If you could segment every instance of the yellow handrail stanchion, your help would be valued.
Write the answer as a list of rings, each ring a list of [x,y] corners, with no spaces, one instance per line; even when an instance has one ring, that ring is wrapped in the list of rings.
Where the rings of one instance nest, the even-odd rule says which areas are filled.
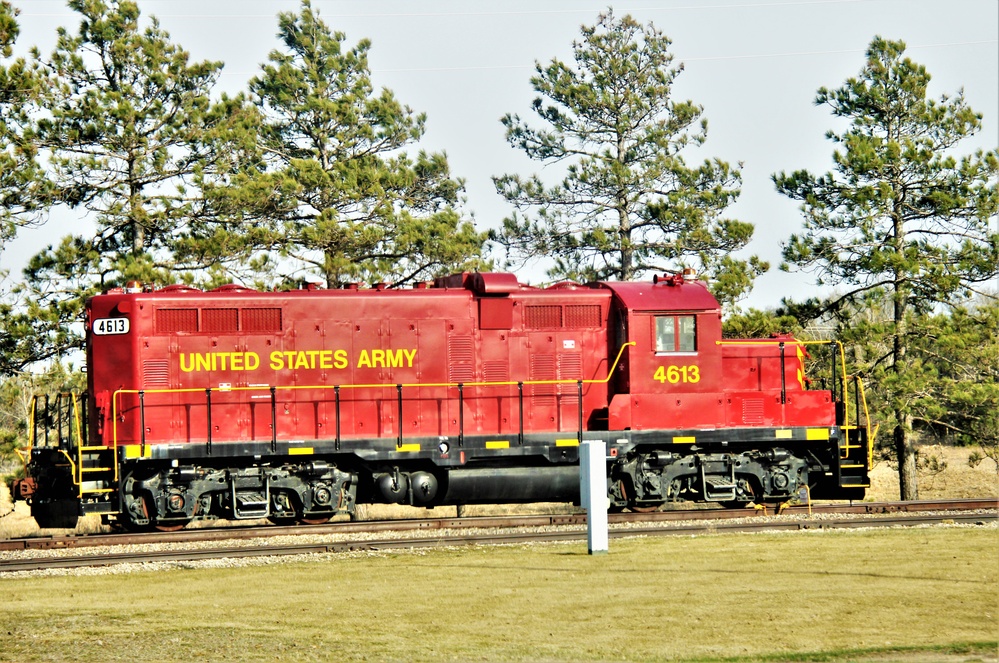
[[[568,384],[607,384],[616,370],[625,350],[636,343],[627,341],[621,347],[606,377],[595,379],[573,379],[477,382],[407,383],[368,383],[333,385],[290,385],[274,386],[274,389],[284,391],[309,390],[361,389],[413,388],[418,387],[426,388],[441,387],[446,388],[512,386],[522,385],[528,386]],[[125,394],[138,394],[140,390],[134,389],[119,389],[112,394],[112,444],[117,459],[118,438],[117,431],[119,396]],[[204,393],[205,389],[200,388],[152,389],[141,390],[146,394]],[[249,391],[270,391],[271,385],[255,385],[243,387],[230,387],[224,390],[228,392]]]

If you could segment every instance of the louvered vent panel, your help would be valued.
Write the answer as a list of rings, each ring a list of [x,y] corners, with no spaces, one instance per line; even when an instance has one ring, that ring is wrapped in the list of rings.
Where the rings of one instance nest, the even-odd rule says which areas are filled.
[[[524,324],[527,329],[550,329],[562,327],[562,307],[558,305],[538,305],[534,306],[525,306],[524,315]]]
[[[483,363],[483,380],[487,382],[504,382],[509,381],[509,363],[501,361],[488,361]]]
[[[469,336],[450,336],[448,340],[449,382],[470,382],[474,380],[474,358],[473,339]]]
[[[567,305],[565,308],[565,328],[597,328],[601,327],[601,307],[598,305]]]
[[[220,309],[206,309],[202,309],[202,331],[210,333],[233,333],[238,331],[238,313],[237,309],[222,308]]]
[[[169,388],[169,374],[168,361],[164,359],[158,360],[143,360],[143,383],[145,388]]]
[[[762,399],[744,399],[742,405],[742,413],[743,423],[748,424],[762,424],[764,420],[764,403]]]
[[[241,330],[247,332],[277,332],[282,330],[282,310],[279,308],[245,308],[240,310]]]
[[[559,379],[564,380],[577,380],[582,378],[582,356],[577,353],[560,355],[558,360],[559,366]],[[578,388],[576,384],[559,384],[560,392],[563,396],[562,403],[575,405],[578,401]]]
[[[156,311],[155,324],[157,333],[198,332],[198,309],[177,309],[161,308]]]
[[[532,354],[530,361],[531,380],[556,380],[556,363],[555,356],[551,354]],[[556,384],[549,385],[530,385],[536,406],[553,406],[555,402]]]

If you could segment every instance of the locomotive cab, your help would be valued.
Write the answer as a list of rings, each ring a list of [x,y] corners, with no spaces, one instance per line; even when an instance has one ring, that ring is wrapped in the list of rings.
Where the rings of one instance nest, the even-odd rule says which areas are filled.
[[[805,374],[806,345],[789,336],[763,340],[722,340],[720,307],[704,284],[680,275],[668,275],[648,283],[602,283],[614,292],[615,318],[619,344],[625,340],[633,344],[609,401],[609,429],[632,431],[628,448],[621,447],[611,472],[612,503],[634,509],[656,508],[666,501],[684,500],[717,502],[732,506],[758,502],[784,502],[804,492],[816,496],[862,496],[870,455],[865,427],[849,426],[833,392],[811,389]]]
[[[685,280],[682,274],[657,279],[650,283],[606,283],[601,285],[613,291],[619,328],[624,329],[623,340],[632,343],[617,383],[619,391],[612,396],[609,409],[609,425],[612,430],[644,430],[666,426],[680,428],[721,425],[717,418],[717,403],[711,403],[711,394],[720,390],[721,368],[717,344],[721,337],[721,309],[702,282]]]

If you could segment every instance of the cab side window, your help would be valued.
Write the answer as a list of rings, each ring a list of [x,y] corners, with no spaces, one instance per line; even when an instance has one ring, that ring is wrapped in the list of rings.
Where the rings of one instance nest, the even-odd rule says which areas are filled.
[[[655,340],[657,353],[679,353],[696,352],[696,315],[661,315],[655,317]]]

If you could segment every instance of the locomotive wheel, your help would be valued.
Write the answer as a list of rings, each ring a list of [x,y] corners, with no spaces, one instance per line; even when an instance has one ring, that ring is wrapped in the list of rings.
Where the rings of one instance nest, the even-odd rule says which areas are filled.
[[[319,525],[324,524],[330,521],[331,517],[329,515],[324,517],[315,517],[307,518],[305,517],[299,518],[297,522],[300,524],[309,525]]]
[[[296,524],[297,520],[294,516],[288,517],[282,517],[272,515],[267,517],[268,521],[277,526],[291,526]]]
[[[658,511],[661,508],[662,504],[644,505],[638,505],[633,503],[628,505],[629,510],[636,513],[650,513]]]
[[[168,523],[164,523],[158,522],[153,525],[154,529],[161,532],[173,532],[181,530],[191,521],[189,520],[185,520],[181,521],[172,521]]]
[[[151,513],[155,514],[155,508],[151,507],[150,502],[151,496],[147,494],[143,494],[140,499],[143,516],[149,520],[149,524],[141,525],[137,524],[127,518],[121,523],[125,530],[132,532],[148,532],[152,531],[169,532],[173,532],[181,530],[191,522],[191,519],[173,519],[161,522],[157,521],[155,515],[150,515]]]

